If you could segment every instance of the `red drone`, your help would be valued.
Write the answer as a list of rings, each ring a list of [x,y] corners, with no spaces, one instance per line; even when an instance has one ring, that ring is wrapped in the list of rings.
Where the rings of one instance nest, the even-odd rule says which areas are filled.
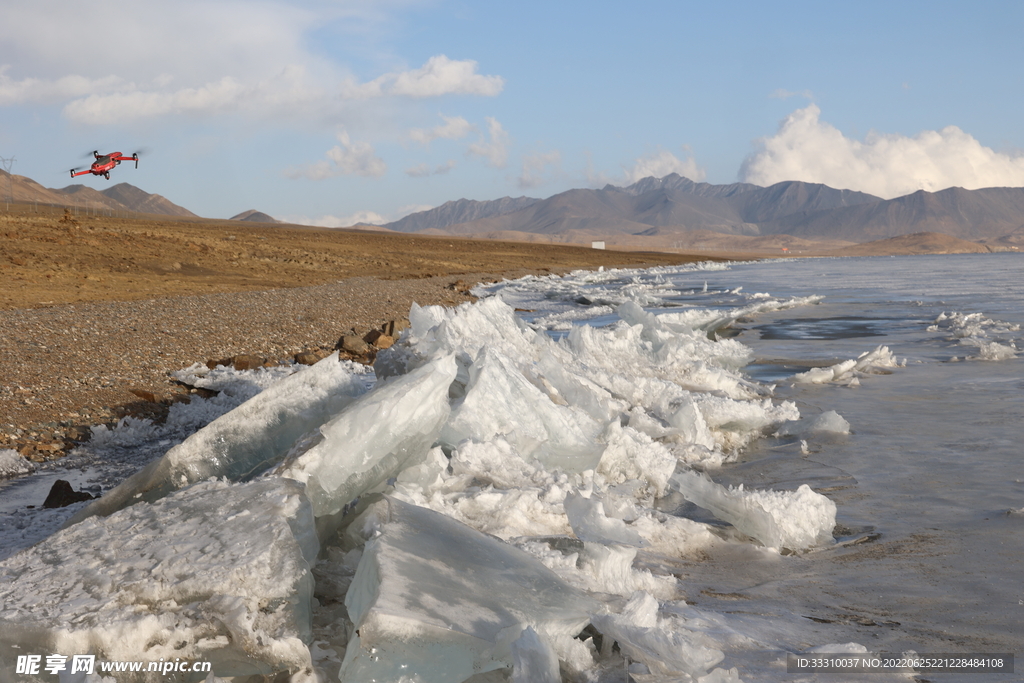
[[[118,152],[101,155],[96,151],[91,152],[96,160],[89,169],[83,170],[71,169],[70,173],[72,178],[87,174],[100,175],[109,180],[111,170],[123,161],[134,161],[136,169],[138,168],[138,153],[134,153],[130,156],[125,156]]]

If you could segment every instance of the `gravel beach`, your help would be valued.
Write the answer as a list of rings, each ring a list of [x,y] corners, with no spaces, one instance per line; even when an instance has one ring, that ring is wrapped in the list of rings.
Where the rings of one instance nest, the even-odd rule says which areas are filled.
[[[194,364],[248,353],[275,362],[288,362],[300,351],[331,351],[343,334],[363,334],[391,320],[405,320],[412,303],[454,305],[473,298],[451,285],[495,279],[495,274],[481,274],[391,281],[366,276],[318,286],[248,292],[223,293],[123,302],[92,302],[39,308],[0,311],[0,355],[4,360],[4,382],[0,389],[0,448],[15,448],[35,461],[58,457],[70,442],[85,435],[88,425],[113,422],[126,415],[158,417],[179,388],[175,386],[168,373]],[[132,389],[154,393],[156,402],[141,399]]]
[[[37,211],[35,207],[12,205],[11,211],[0,215],[0,448],[14,448],[33,461],[59,458],[77,441],[89,436],[91,425],[110,424],[127,415],[161,419],[172,401],[187,399],[188,389],[175,383],[168,373],[199,363],[250,354],[271,363],[292,362],[301,351],[323,356],[334,348],[342,335],[363,334],[388,322],[405,320],[412,303],[456,305],[472,298],[466,291],[477,282],[605,267],[642,267],[683,263],[708,258],[675,254],[607,251],[574,246],[462,239],[379,232],[139,215],[135,218],[74,217],[56,210]]]

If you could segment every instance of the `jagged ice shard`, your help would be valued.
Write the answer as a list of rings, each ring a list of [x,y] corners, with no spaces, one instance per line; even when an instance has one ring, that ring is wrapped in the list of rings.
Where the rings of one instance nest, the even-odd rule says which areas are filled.
[[[279,462],[300,437],[322,424],[365,391],[362,382],[339,362],[336,353],[281,380],[198,431],[97,500],[76,513],[64,526],[69,526],[94,515],[106,515],[140,501],[153,502],[173,491],[212,477],[225,477],[234,481],[246,480]]]
[[[317,518],[338,514],[349,502],[396,475],[415,457],[425,455],[437,438],[449,414],[448,391],[457,371],[453,357],[445,356],[379,385],[346,408],[321,428],[310,442],[290,455],[277,471],[278,475],[305,483]]]
[[[576,635],[591,620],[589,615],[600,610],[600,603],[564,582],[531,555],[436,512],[389,498],[378,504],[379,534],[368,542],[345,601],[355,628],[338,678],[345,681],[457,683],[473,675],[499,669],[512,669],[517,659],[522,667],[527,659],[546,668],[551,665],[545,648],[522,634],[531,626],[540,640]]]
[[[714,483],[705,475],[689,469],[673,475],[672,482],[686,499],[710,511],[718,518],[731,524],[738,530],[771,548],[799,550],[831,542],[837,509],[835,503],[825,496],[814,492],[806,483],[794,491],[745,490],[741,487],[728,488]]]
[[[93,654],[100,660],[116,661],[185,659],[210,662],[219,677],[311,670],[309,650],[313,580],[310,570],[318,551],[313,515],[299,483],[274,477],[242,484],[211,480],[174,493],[153,504],[141,503],[103,517],[89,518],[0,563],[0,672],[14,673],[16,656],[27,653]],[[155,673],[147,680],[167,680]]]

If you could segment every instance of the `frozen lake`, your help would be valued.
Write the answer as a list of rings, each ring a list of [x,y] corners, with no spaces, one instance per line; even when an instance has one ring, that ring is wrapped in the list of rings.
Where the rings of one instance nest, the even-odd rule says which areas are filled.
[[[843,677],[786,673],[786,653],[829,652],[1012,653],[1024,639],[1024,468],[1020,446],[1024,421],[1024,255],[994,255],[799,260],[592,273],[500,283],[475,290],[482,302],[453,311],[417,309],[402,341],[378,363],[379,378],[339,363],[264,372],[182,370],[191,380],[222,391],[218,399],[178,408],[166,427],[130,422],[100,435],[59,466],[3,484],[0,504],[0,576],[7,577],[0,667],[26,648],[84,648],[89,641],[102,657],[209,659],[222,680],[244,680],[249,672],[292,669],[295,682],[346,680],[526,680],[633,681],[839,680]],[[27,509],[58,475],[105,495],[101,502],[58,510]],[[196,577],[164,557],[167,538],[204,571]],[[94,624],[67,604],[103,610],[109,619]],[[269,554],[237,539],[275,537]],[[40,570],[62,557],[56,579]],[[51,536],[73,514],[83,522]],[[69,618],[79,625],[60,636],[57,625]],[[874,674],[872,680],[908,680],[904,674]],[[70,585],[66,576],[109,576]],[[104,550],[125,538],[122,557]],[[254,566],[248,587],[237,571]]]

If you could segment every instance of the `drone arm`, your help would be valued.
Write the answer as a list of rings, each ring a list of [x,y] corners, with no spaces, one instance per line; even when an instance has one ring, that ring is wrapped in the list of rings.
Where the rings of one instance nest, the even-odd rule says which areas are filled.
[[[76,172],[73,168],[70,172],[72,178],[91,173],[92,171],[87,169],[82,171]]]
[[[131,156],[119,155],[111,158],[115,161],[119,163],[122,161],[135,161],[135,167],[138,168],[138,154],[134,154]]]

